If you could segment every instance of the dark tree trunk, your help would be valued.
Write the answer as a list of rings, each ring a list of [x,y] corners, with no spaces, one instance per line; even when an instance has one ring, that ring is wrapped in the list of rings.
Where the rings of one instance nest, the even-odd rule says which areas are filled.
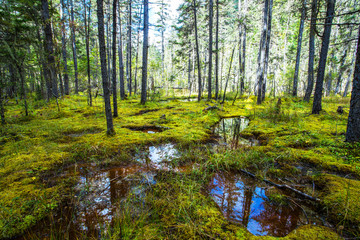
[[[10,81],[9,92],[8,94],[10,98],[12,98],[16,96],[17,95],[16,86],[17,81],[15,72],[13,64],[9,64]]]
[[[3,102],[3,91],[4,87],[3,82],[3,77],[2,70],[0,67],[0,110],[1,124],[4,125],[6,123],[5,118],[5,112]]]
[[[272,18],[272,14],[273,0],[270,0],[268,14],[268,20],[266,38],[266,44],[264,70],[264,74],[262,88],[261,97],[261,101],[262,103],[265,99],[266,88],[267,80],[267,76],[269,57],[270,44],[271,34]]]
[[[117,9],[116,11],[117,4],[117,0],[113,0],[113,34],[112,55],[112,79],[113,99],[113,107],[114,107],[113,111],[113,115],[114,117],[118,117],[117,97],[117,89],[116,70],[116,40],[117,28],[116,21],[117,15],[116,17]]]
[[[90,30],[91,12],[91,0],[90,1],[89,11],[88,15],[89,15],[87,20],[87,14],[86,9],[87,9],[85,0],[84,1],[84,17],[85,29],[86,47],[87,65],[88,84],[87,90],[88,90],[89,107],[90,106],[92,106],[92,102],[91,85],[90,60],[90,46],[89,42],[90,34]]]
[[[311,9],[311,23],[310,27],[309,46],[309,51],[308,72],[308,79],[306,92],[304,97],[304,101],[309,102],[313,90],[314,80],[314,64],[315,44],[315,34],[316,28],[317,8],[317,0],[312,0]]]
[[[334,16],[335,0],[327,0],[327,10],[325,23],[321,49],[317,77],[315,90],[313,106],[312,110],[312,114],[319,114],[322,109],[321,103],[322,99],[323,85],[325,73],[327,56],[328,52],[330,38],[332,21]]]
[[[62,48],[63,64],[64,70],[63,68],[64,74],[63,72],[64,80],[64,87],[65,95],[69,95],[69,81],[67,65],[67,60],[66,41],[66,34],[65,23],[66,19],[64,11],[66,9],[65,0],[61,0],[61,2],[62,8],[61,6],[62,13],[61,11],[62,16],[61,17],[62,21],[61,25],[62,29],[61,28],[62,34]]]
[[[42,16],[44,24],[45,44],[45,50],[47,58],[47,66],[49,73],[50,80],[52,91],[52,95],[57,98],[58,98],[58,90],[57,81],[56,70],[56,66],[53,47],[52,32],[50,17],[49,12],[48,0],[42,0]]]
[[[134,86],[134,94],[138,93],[137,92],[138,85],[137,84],[137,80],[138,64],[139,47],[140,43],[140,30],[141,24],[141,20],[140,18],[139,23],[137,35],[137,38],[136,53],[135,67]],[[139,16],[141,15],[142,9],[142,5],[139,12]]]
[[[74,13],[73,0],[70,0],[71,10],[71,23],[72,41],[73,59],[74,63],[75,87],[75,94],[78,94],[79,90],[78,81],[78,73],[77,56],[76,40],[75,31],[75,26]]]
[[[240,86],[241,92],[241,94],[243,94],[245,90],[245,81],[246,77],[245,70],[246,58],[245,60],[246,54],[246,27],[247,26],[243,25],[242,34],[242,56],[241,73],[242,73]]]
[[[258,78],[258,89],[257,104],[261,104],[262,102],[262,87],[264,83],[264,70],[265,60],[266,46],[267,26],[268,22],[268,18],[269,0],[265,0],[265,2],[263,14],[263,27],[261,36],[259,53],[258,60]]]
[[[296,58],[295,69],[293,84],[293,90],[292,94],[293,96],[297,96],[298,86],[298,77],[300,61],[301,50],[302,42],[302,38],[304,26],[304,24],[306,13],[306,6],[307,2],[308,1],[304,0],[303,3],[301,15],[299,31],[298,37],[297,50]]]
[[[21,66],[17,65],[17,68],[20,76],[21,86],[22,97],[24,101],[25,113],[26,116],[28,116],[28,109],[27,98],[25,86],[25,81],[23,73],[23,66]]]
[[[128,21],[127,41],[127,57],[126,68],[127,74],[126,72],[127,78],[129,95],[131,96],[132,90],[132,64],[131,60],[132,56],[132,43],[131,39],[132,35],[132,0],[129,0],[128,11],[129,16]]]
[[[121,14],[120,7],[120,2],[119,4],[119,42],[119,71],[120,77],[119,75],[120,85],[120,96],[121,100],[124,100],[125,98],[125,93],[124,76],[124,71],[123,54],[122,37],[122,30],[121,21],[121,17],[120,12]]]
[[[352,92],[350,104],[350,110],[349,114],[348,121],[346,136],[346,141],[349,142],[359,142],[360,140],[360,28],[359,26],[358,40],[356,54],[356,58],[354,75],[353,82]]]
[[[212,59],[213,33],[213,0],[209,0],[209,60],[208,79],[208,99],[210,100],[212,97]]]
[[[148,0],[144,0],[144,26],[143,45],[143,54],[142,75],[142,79],[141,98],[141,104],[145,104],[146,103],[147,91],[147,75],[148,55],[148,42],[149,22],[149,4]]]
[[[107,134],[110,135],[116,134],[115,133],[113,125],[113,120],[111,111],[110,92],[108,82],[108,76],[106,60],[106,49],[105,45],[104,26],[104,22],[103,1],[101,0],[97,0],[97,8],[98,28],[99,48],[100,52],[101,68],[102,79],[103,85],[104,100],[105,104],[105,110],[107,125]]]
[[[219,47],[218,43],[219,39],[219,0],[216,0],[216,35],[215,46],[216,50],[215,61],[215,99],[218,100],[219,90],[219,52]]]
[[[196,0],[193,0],[194,22],[195,31],[196,49],[197,60],[198,76],[198,96],[198,101],[202,100],[201,99],[202,92],[201,77],[201,69],[200,62],[199,45],[198,36],[197,19],[197,11]]]

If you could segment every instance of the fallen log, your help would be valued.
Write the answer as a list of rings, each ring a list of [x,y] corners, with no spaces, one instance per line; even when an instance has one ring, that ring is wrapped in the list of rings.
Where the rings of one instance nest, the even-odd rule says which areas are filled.
[[[319,198],[313,197],[294,188],[285,184],[277,184],[269,180],[265,179],[261,179],[261,180],[270,185],[272,185],[276,187],[281,189],[285,189],[293,192],[309,200],[316,201],[316,202],[320,202],[321,201]],[[240,169],[241,172],[246,174],[256,179],[260,179],[254,175],[254,174],[242,169]]]

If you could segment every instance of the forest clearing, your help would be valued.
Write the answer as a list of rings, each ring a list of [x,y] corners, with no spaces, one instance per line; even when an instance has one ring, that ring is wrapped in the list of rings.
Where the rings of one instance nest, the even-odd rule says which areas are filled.
[[[359,239],[360,233],[360,7],[359,0],[156,0],[152,2],[145,0],[0,0],[0,239],[218,239]]]

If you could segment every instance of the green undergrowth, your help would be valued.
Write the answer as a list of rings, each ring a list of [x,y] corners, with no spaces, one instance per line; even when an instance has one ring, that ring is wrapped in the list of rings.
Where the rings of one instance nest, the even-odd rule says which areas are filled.
[[[62,175],[63,170],[76,163],[94,163],[101,167],[109,167],[113,165],[125,165],[132,160],[134,154],[145,146],[170,142],[177,143],[180,148],[189,149],[176,164],[185,165],[190,162],[199,164],[200,173],[193,173],[189,176],[165,176],[154,186],[149,207],[152,213],[151,217],[145,215],[137,222],[127,223],[126,215],[118,221],[129,229],[123,239],[141,238],[150,234],[166,238],[170,235],[177,239],[196,238],[241,239],[254,237],[243,228],[229,224],[214,203],[202,193],[202,188],[205,183],[209,173],[221,170],[235,171],[246,168],[260,177],[280,177],[298,174],[295,166],[306,164],[325,169],[327,173],[337,172],[358,177],[360,168],[359,145],[344,143],[347,114],[339,115],[336,111],[338,105],[349,105],[341,99],[331,98],[324,100],[324,111],[319,115],[310,115],[311,105],[302,102],[298,99],[284,98],[280,106],[277,106],[277,99],[270,99],[260,106],[256,105],[254,97],[242,97],[233,104],[231,100],[222,105],[213,101],[188,102],[175,99],[168,101],[151,101],[141,106],[137,98],[118,102],[119,117],[114,118],[115,136],[107,136],[103,102],[100,97],[94,99],[94,107],[87,106],[86,95],[81,94],[77,96],[65,97],[59,101],[60,112],[55,101],[49,103],[30,101],[30,116],[25,117],[21,106],[9,100],[6,115],[8,124],[0,129],[0,238],[16,236],[33,225],[45,216],[54,212],[68,196],[72,185],[76,179]],[[236,150],[213,153],[209,149],[196,147],[202,143],[206,143],[211,135],[211,129],[222,117],[245,116],[250,118],[250,126],[241,133],[244,138],[254,138],[262,140],[263,146],[248,147],[244,146]],[[286,237],[290,239],[300,239],[311,231],[325,238],[334,239],[334,235],[320,227],[301,227]],[[140,131],[148,127],[162,129],[154,135]],[[205,108],[216,105],[219,109],[206,111]],[[329,192],[327,196],[330,203],[336,202]],[[357,217],[350,220],[358,223]],[[113,236],[117,235],[115,227]],[[360,190],[350,188],[355,192]]]

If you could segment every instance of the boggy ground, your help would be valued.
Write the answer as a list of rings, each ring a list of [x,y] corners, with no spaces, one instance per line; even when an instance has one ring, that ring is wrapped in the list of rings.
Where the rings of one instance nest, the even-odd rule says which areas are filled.
[[[0,153],[0,239],[23,235],[25,239],[48,238],[52,239],[79,238],[125,239],[164,238],[184,239],[193,238],[241,239],[273,238],[268,236],[254,236],[242,225],[226,219],[218,206],[208,194],[208,185],[215,173],[224,172],[236,173],[243,170],[253,173],[260,179],[267,179],[280,184],[286,184],[320,200],[316,203],[304,200],[304,205],[309,206],[326,217],[332,229],[322,226],[304,225],[292,231],[284,238],[293,239],[337,239],[341,236],[360,236],[360,183],[360,145],[344,143],[348,108],[342,116],[336,112],[338,106],[348,106],[349,99],[324,98],[324,111],[319,115],[310,115],[311,104],[304,103],[299,99],[282,99],[280,106],[277,99],[270,99],[261,106],[256,106],[254,98],[242,98],[233,105],[229,101],[215,110],[205,111],[207,104],[214,106],[215,102],[166,101],[148,102],[144,107],[134,99],[119,102],[119,117],[114,119],[116,136],[106,136],[105,131],[106,126],[102,100],[97,98],[93,107],[88,107],[85,95],[61,98],[59,112],[56,103],[31,102],[31,116],[23,117],[22,108],[10,100],[7,107],[8,124],[1,128]],[[165,143],[174,143],[184,153],[172,165],[180,167],[192,164],[196,166],[180,172],[156,170],[156,184],[152,184],[144,194],[128,194],[125,201],[120,202],[111,222],[93,235],[89,236],[85,228],[72,232],[61,224],[69,214],[66,209],[76,210],[78,191],[75,187],[81,176],[76,166],[92,166],[92,172],[137,164],[135,156],[146,147]],[[214,151],[203,144],[212,142],[212,127],[221,117],[244,116],[250,119],[249,127],[241,132],[242,137],[260,140],[261,146],[242,146]],[[280,204],[292,194],[281,191],[274,191],[269,198],[275,204]]]

